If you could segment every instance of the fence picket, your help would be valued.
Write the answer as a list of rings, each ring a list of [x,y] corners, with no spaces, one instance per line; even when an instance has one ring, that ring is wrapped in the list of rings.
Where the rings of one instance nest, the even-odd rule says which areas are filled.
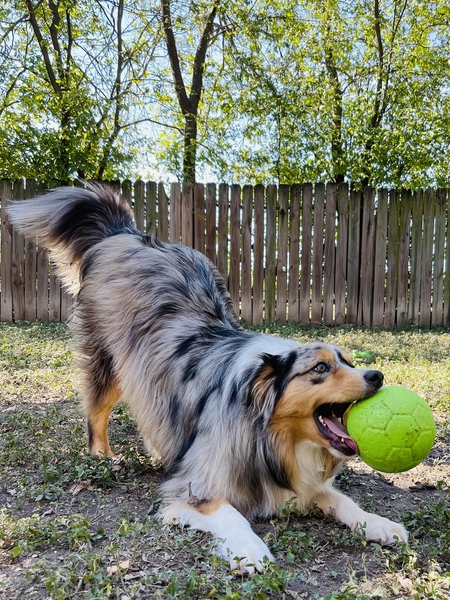
[[[299,317],[301,322],[309,323],[311,316],[311,269],[312,247],[312,184],[306,184],[303,186],[302,197],[301,220],[301,234],[302,238],[301,245],[301,260],[300,303]]]
[[[387,189],[380,189],[378,195],[378,202],[376,214],[375,229],[374,278],[373,302],[372,319],[372,327],[383,327],[385,300],[386,278],[387,237],[388,194]]]
[[[264,188],[261,184],[254,187],[254,245],[253,284],[253,324],[258,324],[263,322],[263,315],[264,305],[263,301],[264,295],[263,285],[264,279]]]
[[[253,190],[252,186],[247,185],[243,187],[242,200],[242,262],[241,285],[241,318],[247,324],[252,324],[252,270],[251,247],[252,242],[251,238],[252,218]]]
[[[158,195],[157,199],[158,211],[158,217],[156,235],[163,241],[169,241],[169,200],[162,183],[159,183],[158,188]]]
[[[323,321],[328,324],[334,323],[334,305],[335,283],[335,262],[336,258],[335,253],[336,225],[337,185],[333,183],[329,183],[326,187],[325,229],[324,254],[324,274],[323,297]]]
[[[434,260],[433,277],[433,292],[432,323],[433,326],[442,326],[444,322],[444,313],[443,309],[444,295],[444,273],[445,241],[446,209],[446,194],[444,189],[437,189],[435,221],[435,244],[433,256]]]
[[[35,236],[31,237],[27,236],[24,240],[24,246],[25,252],[23,277],[24,279],[24,317],[26,321],[33,322],[37,319],[37,240]],[[35,181],[27,179],[24,191],[24,199],[31,198],[36,195],[35,188]]]
[[[336,256],[335,287],[335,322],[338,326],[344,324],[346,320],[346,287],[347,265],[348,218],[348,187],[347,183],[343,182],[338,185],[337,204],[337,214],[338,222],[337,233]]]
[[[170,233],[169,237],[171,243],[180,243],[181,239],[181,206],[182,202],[181,197],[181,187],[179,183],[175,183],[171,185],[170,200]]]
[[[410,275],[409,279],[410,293],[408,309],[408,319],[409,323],[417,323],[419,318],[420,306],[421,272],[422,255],[423,225],[423,195],[422,191],[413,193],[412,204],[411,250],[410,253]]]
[[[299,320],[299,251],[300,215],[300,199],[301,189],[299,185],[294,185],[291,189],[289,212],[289,273],[288,284],[289,288],[288,297],[288,321],[294,322]]]
[[[216,185],[209,183],[206,187],[205,209],[206,215],[205,214],[206,237],[205,241],[206,245],[205,251],[206,255],[214,265],[216,262]]]
[[[230,226],[231,230],[230,241],[230,260],[229,281],[228,285],[235,312],[239,315],[240,295],[240,273],[241,251],[240,245],[241,237],[240,224],[241,226],[240,209],[241,208],[240,201],[241,189],[239,185],[234,184],[231,186],[230,205]]]
[[[200,252],[205,253],[205,194],[204,185],[199,183],[194,185],[194,229],[193,234],[194,244],[194,248]]]
[[[157,186],[156,182],[151,181],[146,183],[145,188],[145,194],[146,198],[145,207],[145,233],[150,236],[157,236]]]
[[[218,238],[217,261],[216,266],[226,281],[228,277],[228,236],[229,214],[229,189],[227,184],[219,184],[218,211]]]
[[[24,236],[14,229],[13,234],[12,271],[12,289],[14,320],[24,320],[25,316],[25,299],[24,274],[24,255],[25,245]],[[19,201],[24,199],[24,184],[23,180],[19,180],[14,183],[14,199]]]
[[[371,326],[372,312],[373,274],[374,246],[373,242],[375,233],[374,206],[374,198],[375,192],[372,188],[366,187],[363,194],[362,220],[361,233],[360,262],[360,288],[358,312],[358,321],[366,326]]]
[[[347,261],[347,284],[348,288],[347,303],[347,322],[353,324],[358,324],[359,289],[360,285],[360,229],[361,193],[351,189],[350,194],[348,254]]]
[[[145,223],[145,185],[143,181],[136,181],[134,184],[134,195],[133,210],[135,222],[137,227],[140,231],[145,232],[146,228]]]
[[[425,191],[424,204],[427,208],[424,212],[423,239],[422,266],[420,305],[419,326],[430,326],[431,320],[432,275],[433,237],[435,209],[435,197],[434,190],[429,189]]]
[[[287,271],[288,227],[288,214],[289,188],[285,185],[279,186],[278,205],[277,251],[276,270],[277,285],[276,298],[276,320],[283,323],[286,322],[287,310]]]
[[[409,191],[405,190],[401,192],[401,199],[399,205],[399,257],[398,270],[397,307],[397,325],[403,328],[408,322],[408,284],[409,280],[408,273],[408,266],[410,251],[410,234],[411,212],[411,195]]]
[[[313,322],[321,322],[322,318],[322,293],[323,261],[324,227],[324,216],[325,186],[322,184],[316,184],[314,197],[313,234],[312,274],[312,302],[311,317]]]
[[[276,219],[277,197],[276,198],[277,189],[275,185],[268,185],[266,192],[266,249],[265,272],[265,320],[268,322],[274,322],[276,317],[276,291],[275,287],[276,283]]]
[[[0,272],[1,282],[1,320],[9,322],[13,321],[12,277],[12,256],[13,238],[12,227],[6,213],[6,209],[13,197],[12,184],[8,181],[3,179],[1,182],[1,268]]]
[[[399,237],[398,200],[398,192],[392,190],[389,197],[388,218],[388,262],[386,292],[384,326],[388,328],[393,328],[395,324],[397,291],[398,281],[398,259]]]

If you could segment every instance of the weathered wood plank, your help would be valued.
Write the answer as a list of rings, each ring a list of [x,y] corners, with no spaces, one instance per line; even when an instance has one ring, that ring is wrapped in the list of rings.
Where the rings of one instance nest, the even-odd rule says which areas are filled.
[[[433,238],[435,207],[435,192],[431,189],[426,189],[424,195],[424,205],[427,209],[424,211],[423,232],[423,244],[422,261],[421,284],[420,305],[419,326],[431,326],[431,314],[432,306],[431,302],[432,296],[432,273],[433,251]]]
[[[219,184],[218,211],[218,239],[217,262],[217,268],[227,282],[228,274],[228,246],[229,224],[229,186],[226,184]]]
[[[156,182],[150,181],[145,184],[145,194],[146,198],[145,207],[145,233],[150,236],[154,237],[157,236],[157,201],[158,193],[157,186]]]
[[[24,248],[25,252],[24,261],[24,316],[26,321],[32,322],[36,321],[37,313],[37,240],[35,235],[31,237],[27,236],[24,240]],[[35,181],[27,179],[24,191],[24,198],[29,199],[35,196]],[[46,321],[48,320],[48,307],[46,313],[47,316]]]
[[[240,244],[241,240],[241,222],[240,218],[241,198],[241,187],[236,184],[231,185],[230,206],[230,225],[231,229],[230,244],[230,260],[229,283],[229,291],[235,312],[238,317],[240,316],[240,274],[241,252]]]
[[[412,199],[412,214],[411,237],[410,266],[410,295],[408,309],[408,319],[409,323],[419,324],[421,276],[422,270],[423,232],[423,193],[421,190],[414,193]]]
[[[61,285],[54,268],[50,269],[48,254],[47,250],[38,239],[36,265],[37,289],[37,308],[35,318],[40,322],[57,321],[61,321]],[[47,187],[43,184],[33,185],[30,197],[39,196],[45,194]]]
[[[375,227],[375,243],[374,266],[374,287],[373,300],[372,323],[373,327],[383,327],[386,280],[386,267],[387,229],[388,201],[388,193],[386,189],[381,189],[378,193],[378,198]]]
[[[277,199],[277,187],[271,184],[267,186],[266,193],[266,251],[265,274],[265,321],[271,323],[275,321],[276,315],[275,295],[276,275],[276,221]]]
[[[335,277],[335,322],[338,326],[344,324],[346,319],[346,291],[347,269],[347,254],[348,232],[348,207],[349,203],[348,194],[348,184],[345,182],[338,184],[337,199],[337,217],[338,221],[337,226],[336,258]]]
[[[182,217],[181,208],[182,203],[181,196],[181,185],[177,182],[171,183],[170,192],[170,242],[176,243],[180,243],[181,239],[181,221]]]
[[[253,279],[253,324],[262,324],[264,315],[263,311],[264,305],[263,299],[264,265],[264,187],[261,185],[256,185],[254,189],[254,256]]]
[[[194,248],[200,252],[205,254],[205,239],[206,235],[205,230],[205,192],[204,185],[200,183],[196,183],[194,186],[194,233]]]
[[[252,254],[251,250],[252,240],[252,216],[253,194],[253,188],[249,185],[244,185],[242,192],[242,245],[241,300],[241,317],[244,322],[249,325],[253,322],[252,313]]]
[[[334,320],[334,305],[335,283],[335,265],[336,257],[335,255],[336,233],[337,184],[333,183],[328,183],[326,187],[325,224],[324,259],[324,275],[323,298],[323,321],[327,324],[333,324]]]
[[[15,228],[13,232],[12,274],[12,289],[13,305],[14,321],[20,321],[25,319],[25,298],[24,275],[24,236]],[[17,180],[13,185],[14,200],[19,201],[24,199],[24,184],[23,180]]]
[[[194,202],[193,193],[194,189],[192,184],[188,182],[183,182],[182,187],[181,210],[181,243],[190,247],[194,247],[194,219],[193,210],[194,212],[193,203]]]
[[[317,323],[322,322],[323,282],[323,268],[324,236],[325,185],[320,183],[315,186],[314,200],[313,233],[312,275],[312,301],[311,314],[312,322]]]
[[[410,253],[410,237],[411,233],[410,229],[411,215],[411,193],[405,189],[401,194],[401,199],[399,207],[399,251],[398,274],[397,305],[397,327],[403,327],[408,323],[409,277]]]
[[[438,188],[436,196],[435,231],[434,259],[433,272],[433,293],[432,316],[432,325],[436,327],[444,325],[444,293],[445,243],[446,211],[446,191]]]
[[[288,238],[288,221],[289,187],[285,185],[280,185],[278,197],[278,218],[277,241],[277,254],[276,267],[277,277],[276,308],[276,320],[283,323],[286,322],[287,314],[287,275],[288,267],[287,260]]]
[[[169,233],[169,199],[167,195],[163,184],[160,182],[158,185],[158,195],[157,197],[158,217],[156,235],[163,241],[169,241],[170,238]]]
[[[145,233],[146,228],[145,227],[145,185],[143,181],[136,181],[133,185],[133,207],[134,219],[137,227],[140,232]],[[131,187],[130,190],[131,193]]]
[[[447,226],[446,245],[447,253],[446,251],[445,268],[444,295],[444,318],[443,316],[445,326],[450,326],[450,190],[447,189],[446,192],[447,196],[446,209],[446,220]]]
[[[396,323],[396,306],[398,282],[398,269],[399,227],[399,209],[398,192],[391,190],[389,195],[388,218],[388,224],[387,245],[388,249],[387,256],[387,275],[386,294],[385,309],[384,326],[388,328],[393,328]]]
[[[13,322],[12,276],[12,262],[13,240],[12,226],[7,216],[6,211],[7,206],[11,203],[13,196],[12,183],[2,178],[1,183],[1,267],[0,271],[1,281],[1,320],[7,322]]]
[[[349,217],[349,233],[347,263],[347,283],[348,287],[347,294],[347,323],[357,325],[358,324],[358,314],[360,287],[360,261],[361,257],[360,238],[361,208],[361,192],[351,189],[350,192]]]
[[[311,319],[311,268],[312,246],[312,184],[304,184],[302,190],[301,219],[301,262],[300,285],[300,307],[299,314],[300,322],[305,323],[309,323]]]
[[[358,309],[358,323],[368,327],[371,327],[372,313],[373,275],[374,245],[374,231],[375,227],[374,214],[374,199],[375,191],[370,187],[365,187],[363,191],[362,221],[361,240],[361,248],[360,299]]]
[[[291,323],[299,320],[299,263],[300,257],[299,253],[300,249],[299,241],[300,225],[300,206],[301,186],[297,185],[292,185],[290,192],[289,215],[289,270],[288,293],[288,319]]]
[[[206,233],[205,244],[206,246],[205,251],[206,255],[214,265],[216,262],[216,239],[217,235],[216,216],[216,185],[213,183],[208,183],[206,186],[205,211],[205,221]]]

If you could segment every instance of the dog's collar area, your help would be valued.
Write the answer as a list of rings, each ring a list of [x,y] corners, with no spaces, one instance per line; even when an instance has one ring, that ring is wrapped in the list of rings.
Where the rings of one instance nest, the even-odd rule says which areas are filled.
[[[331,446],[346,456],[352,456],[359,453],[357,444],[349,435],[342,421],[343,416],[348,408],[350,407],[351,403],[333,404],[323,404],[314,411],[314,418],[320,433],[329,440]]]

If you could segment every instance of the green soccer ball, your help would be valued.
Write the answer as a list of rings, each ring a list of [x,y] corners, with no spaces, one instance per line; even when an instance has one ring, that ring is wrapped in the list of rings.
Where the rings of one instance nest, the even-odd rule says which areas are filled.
[[[414,392],[400,386],[385,386],[370,398],[356,402],[349,412],[346,425],[349,434],[357,444],[361,459],[368,465],[377,470],[388,473],[404,472],[418,465],[429,453],[433,445],[436,429],[433,414],[427,403]]]

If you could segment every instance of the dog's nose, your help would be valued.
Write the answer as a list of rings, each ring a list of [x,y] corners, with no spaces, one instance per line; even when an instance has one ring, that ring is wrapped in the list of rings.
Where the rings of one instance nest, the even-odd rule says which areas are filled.
[[[377,370],[369,370],[365,373],[364,378],[365,380],[372,385],[377,388],[381,387],[383,383],[384,377],[383,373]]]

